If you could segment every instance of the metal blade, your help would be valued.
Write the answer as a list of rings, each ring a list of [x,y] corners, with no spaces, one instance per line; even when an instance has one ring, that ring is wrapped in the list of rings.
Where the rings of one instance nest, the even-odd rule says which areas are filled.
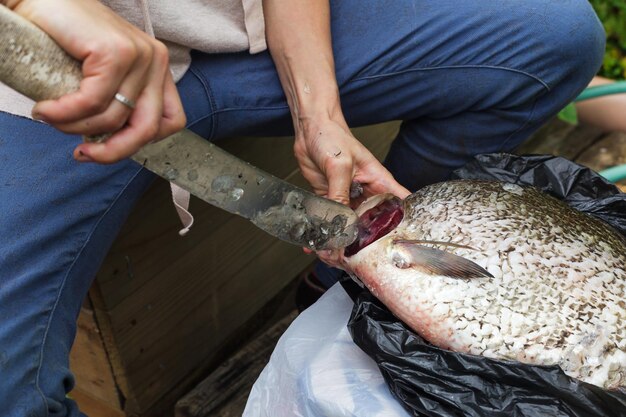
[[[318,250],[344,247],[355,241],[357,230],[357,216],[349,207],[320,197],[284,181],[243,161],[188,130],[184,130],[161,141],[144,147],[132,158],[159,175],[187,190],[192,194],[213,205],[251,220],[256,226],[273,235],[288,242]]]
[[[192,194],[211,204],[249,219],[257,226],[272,235],[291,243],[317,250],[342,248],[354,242],[357,232],[357,216],[350,208],[315,195],[275,177],[237,158],[188,130],[184,130],[159,142],[146,146],[132,158],[157,174],[187,190]],[[56,98],[77,89],[81,78],[80,64],[67,54],[46,34],[35,25],[5,7],[0,5],[0,81],[34,100]]]

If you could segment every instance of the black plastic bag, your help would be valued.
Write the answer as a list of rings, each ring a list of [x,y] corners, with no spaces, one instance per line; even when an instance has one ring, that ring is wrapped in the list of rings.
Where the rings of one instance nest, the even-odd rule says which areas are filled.
[[[394,396],[415,416],[460,417],[528,417],[532,416],[585,417],[626,417],[626,393],[610,392],[568,377],[558,366],[534,366],[511,361],[501,361],[444,350],[430,345],[400,321],[366,289],[349,280],[345,280],[341,283],[355,302],[348,327],[355,343],[377,363]],[[610,224],[626,236],[626,195],[591,170],[562,158],[549,156],[537,156],[523,157],[506,154],[480,155],[465,167],[455,172],[455,178],[490,179],[535,186],[565,201],[576,208],[598,217]]]

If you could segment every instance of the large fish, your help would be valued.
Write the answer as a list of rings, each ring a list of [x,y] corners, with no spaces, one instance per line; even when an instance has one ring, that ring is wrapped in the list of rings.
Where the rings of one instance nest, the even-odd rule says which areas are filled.
[[[570,376],[609,389],[626,387],[626,239],[604,223],[578,211],[534,188],[496,182],[460,180],[425,187],[403,200],[378,196],[359,207],[361,238],[346,250],[343,262],[346,270],[361,281],[398,317],[429,342],[442,348],[500,359],[510,359],[533,364],[558,365]]]

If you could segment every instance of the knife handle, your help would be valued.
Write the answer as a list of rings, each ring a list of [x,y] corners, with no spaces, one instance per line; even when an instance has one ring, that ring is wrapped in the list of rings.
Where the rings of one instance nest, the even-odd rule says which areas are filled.
[[[0,80],[11,88],[36,101],[51,99],[56,99],[64,95],[78,90],[82,79],[81,65],[78,61],[69,55],[48,35],[36,25],[4,6],[0,6]],[[88,142],[100,142],[106,140],[111,134],[86,136],[83,139]]]

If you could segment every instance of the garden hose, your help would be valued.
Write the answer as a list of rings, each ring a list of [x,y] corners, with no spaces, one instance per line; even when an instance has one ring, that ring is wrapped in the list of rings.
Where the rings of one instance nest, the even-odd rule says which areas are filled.
[[[613,83],[601,85],[587,88],[573,101],[577,102],[607,95],[621,93],[626,93],[626,81],[621,81]],[[609,181],[614,182],[626,179],[626,164],[610,168],[608,168],[598,173]]]
[[[600,85],[586,88],[574,101],[577,102],[595,98],[602,96],[613,94],[622,93],[626,93],[626,81],[619,81],[613,83]]]

